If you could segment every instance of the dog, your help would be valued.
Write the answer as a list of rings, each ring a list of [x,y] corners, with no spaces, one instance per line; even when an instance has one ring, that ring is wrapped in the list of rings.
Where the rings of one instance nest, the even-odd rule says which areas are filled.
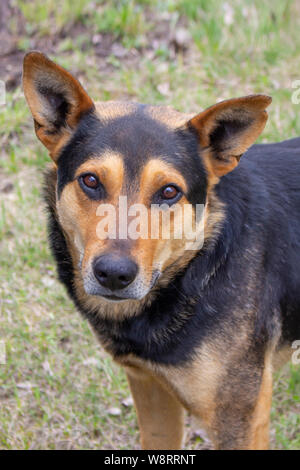
[[[23,80],[24,93],[33,117],[36,135],[48,150],[53,162],[45,177],[45,198],[49,213],[49,241],[57,265],[59,278],[79,311],[89,322],[106,351],[125,369],[136,409],[143,449],[180,449],[183,441],[184,409],[200,419],[215,449],[267,449],[269,445],[269,427],[272,392],[272,372],[278,363],[290,359],[291,344],[300,337],[300,138],[272,144],[253,144],[265,127],[270,96],[254,95],[222,101],[195,115],[184,114],[167,107],[125,102],[93,102],[81,85],[70,73],[39,52],[33,50],[24,57]],[[152,206],[164,206],[164,214],[170,213],[170,237],[141,237],[99,237],[99,223],[103,218],[98,211],[107,204],[116,209],[120,207],[120,197],[144,206],[148,220]],[[178,212],[171,210],[175,205],[181,209],[186,205],[192,208],[193,237],[188,233],[180,238],[173,235],[181,223]],[[197,205],[204,207],[199,224],[195,218]],[[200,225],[204,227],[202,242],[195,241]],[[128,212],[124,219],[132,220]]]

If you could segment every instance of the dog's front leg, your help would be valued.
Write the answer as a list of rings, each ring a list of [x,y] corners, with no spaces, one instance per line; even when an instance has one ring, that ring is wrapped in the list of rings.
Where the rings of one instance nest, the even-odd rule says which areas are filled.
[[[148,450],[176,450],[181,448],[183,436],[183,419],[184,415],[183,408],[173,395],[168,392],[161,384],[148,373],[139,372],[132,368],[128,368],[126,373],[135,404],[140,431],[142,448]]]
[[[272,397],[272,373],[271,366],[267,364],[262,373],[254,368],[251,371],[252,365],[247,364],[241,365],[240,372],[236,371],[231,375],[232,379],[220,384],[219,393],[216,399],[216,406],[214,419],[211,428],[209,430],[216,449],[227,450],[267,450],[269,446],[269,430],[270,412]]]

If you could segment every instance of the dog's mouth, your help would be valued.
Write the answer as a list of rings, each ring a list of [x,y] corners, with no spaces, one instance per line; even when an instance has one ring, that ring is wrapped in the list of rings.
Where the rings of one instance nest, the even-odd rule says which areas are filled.
[[[113,295],[102,295],[103,298],[110,301],[117,302],[128,300],[129,300],[129,297],[121,297]]]

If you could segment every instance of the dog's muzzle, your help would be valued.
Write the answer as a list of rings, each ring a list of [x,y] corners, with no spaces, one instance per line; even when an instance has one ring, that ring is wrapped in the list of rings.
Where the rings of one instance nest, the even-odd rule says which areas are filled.
[[[129,258],[115,254],[106,254],[98,257],[93,261],[90,267],[83,277],[85,290],[87,294],[100,296],[109,301],[122,301],[130,299],[141,299],[147,295],[156,282],[160,275],[159,270],[154,270],[150,282],[145,280],[144,276],[135,262]]]

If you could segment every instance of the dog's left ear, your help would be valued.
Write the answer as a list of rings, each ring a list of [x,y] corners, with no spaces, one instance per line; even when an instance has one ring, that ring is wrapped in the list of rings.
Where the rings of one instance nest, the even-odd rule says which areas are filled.
[[[246,97],[230,99],[216,104],[197,115],[188,122],[188,127],[196,132],[199,140],[200,148],[200,153],[204,160],[205,165],[208,172],[217,183],[218,178],[234,169],[237,165],[241,156],[255,141],[264,129],[268,116],[265,109],[272,101],[270,97],[263,95],[252,95]]]
[[[27,54],[24,59],[23,70],[23,88],[26,99],[34,119],[35,130],[37,136],[49,151],[51,157],[56,161],[60,149],[67,143],[78,123],[80,119],[85,113],[94,108],[94,104],[81,85],[72,75],[63,68],[53,62],[45,55],[36,51]]]

